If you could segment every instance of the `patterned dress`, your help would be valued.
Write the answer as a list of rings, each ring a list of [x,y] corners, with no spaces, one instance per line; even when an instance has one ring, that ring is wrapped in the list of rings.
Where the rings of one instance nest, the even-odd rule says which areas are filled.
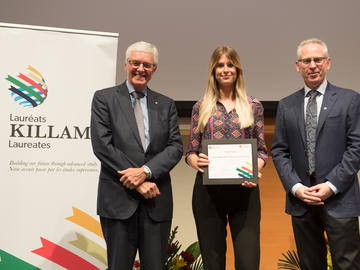
[[[237,114],[234,109],[228,113],[222,103],[217,102],[217,112],[214,113],[206,125],[203,134],[198,130],[199,113],[202,100],[198,101],[193,107],[191,119],[190,138],[186,157],[192,153],[198,154],[201,150],[201,142],[205,139],[219,139],[242,138],[257,138],[258,157],[267,162],[268,155],[264,137],[264,130],[263,107],[259,100],[249,96],[249,101],[254,113],[254,122],[253,126],[243,129],[240,128],[239,123],[239,119]]]
[[[194,184],[192,203],[193,212],[199,241],[204,268],[210,270],[225,270],[226,260],[226,229],[227,223],[229,224],[233,241],[236,269],[253,270],[259,270],[260,256],[260,228],[261,208],[259,186],[251,188],[247,188],[240,185],[202,185],[202,173],[197,172]],[[249,96],[249,101],[254,113],[254,124],[250,127],[243,129],[240,128],[238,114],[233,110],[228,113],[223,105],[217,101],[217,111],[211,116],[202,134],[198,129],[199,113],[202,101],[197,102],[193,107],[191,122],[191,130],[187,156],[192,153],[198,154],[201,150],[202,140],[207,139],[217,140],[220,139],[243,138],[257,138],[257,143],[258,157],[266,162],[268,157],[264,136],[263,107],[259,101]]]

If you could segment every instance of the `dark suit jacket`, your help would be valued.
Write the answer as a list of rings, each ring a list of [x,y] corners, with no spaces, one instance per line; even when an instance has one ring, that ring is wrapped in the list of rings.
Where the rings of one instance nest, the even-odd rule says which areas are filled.
[[[332,196],[325,201],[325,208],[331,216],[338,218],[355,217],[360,215],[360,197],[357,173],[360,167],[360,95],[352,90],[340,88],[328,83],[323,100],[317,128],[316,154],[316,166],[317,184],[322,182],[329,181],[339,190],[338,194]],[[286,203],[286,213],[296,216],[303,215],[307,210],[306,204],[291,194],[291,188],[297,183],[301,183],[306,186],[310,186],[307,161],[304,112],[304,89],[302,89],[283,99],[279,103],[277,113],[275,133],[271,151],[276,168],[287,194]]]
[[[151,218],[156,221],[162,221],[171,220],[173,207],[172,192],[169,172],[178,162],[182,155],[182,144],[178,124],[178,118],[174,101],[163,95],[148,89],[147,101],[149,120],[150,143],[145,153],[141,144],[133,108],[126,84],[126,82],[118,86],[97,91],[94,95],[92,103],[91,124],[91,138],[94,153],[101,162],[101,170],[99,178],[97,212],[101,216],[109,218],[126,219],[133,215],[140,202],[144,204]],[[119,182],[120,176],[116,171],[131,168],[136,168],[147,164],[152,173],[152,179],[146,181],[154,181],[157,185],[161,194],[153,199],[145,199],[135,190],[128,189]]]

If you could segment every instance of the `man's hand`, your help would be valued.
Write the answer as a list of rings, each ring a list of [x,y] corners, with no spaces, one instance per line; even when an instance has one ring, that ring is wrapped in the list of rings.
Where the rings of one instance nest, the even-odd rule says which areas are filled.
[[[311,188],[304,186],[300,186],[296,191],[296,197],[297,197],[306,203],[312,205],[323,205],[324,203],[320,197],[315,195],[317,194],[311,190]]]
[[[146,179],[146,175],[143,167],[139,168],[129,168],[125,170],[119,171],[118,170],[118,174],[122,175],[120,179],[120,182],[126,187],[130,189],[132,189],[136,188],[142,184],[145,180]]]
[[[158,188],[156,184],[152,182],[143,182],[143,183],[135,189],[146,199],[150,199],[155,197],[159,195],[160,195],[159,189]]]
[[[307,194],[318,198],[324,201],[334,194],[334,193],[329,186],[325,183],[321,183],[321,184],[316,185],[309,188],[306,192]]]

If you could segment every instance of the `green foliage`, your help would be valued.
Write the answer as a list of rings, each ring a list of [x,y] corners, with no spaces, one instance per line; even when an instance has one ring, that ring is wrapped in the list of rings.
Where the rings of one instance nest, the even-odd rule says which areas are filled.
[[[327,257],[327,261],[328,267],[327,265],[327,270],[333,270],[332,260],[331,257],[330,248],[328,244],[327,245],[327,252],[328,250]]]
[[[282,254],[285,259],[279,259],[278,268],[279,269],[298,270],[300,270],[300,264],[297,252],[293,250],[293,251],[288,250],[285,255],[283,252]]]
[[[200,251],[200,247],[198,241],[197,241],[193,243],[185,250],[189,253],[193,255],[196,260],[201,254]]]
[[[283,252],[282,254],[284,258],[285,259],[279,259],[278,265],[278,269],[298,270],[301,270],[300,265],[299,258],[297,252],[293,250],[293,251],[288,250],[285,255]],[[330,248],[328,244],[327,245],[327,251],[328,249],[327,258],[327,270],[333,270],[333,267],[331,257]]]
[[[178,230],[178,225],[171,231],[168,242],[168,253],[165,270],[204,270],[203,266],[200,253],[200,248],[198,242],[192,243],[185,251],[179,252],[182,246],[175,238]]]
[[[194,256],[195,260],[191,265],[191,269],[194,270],[202,270],[204,269],[201,257],[200,247],[198,241],[193,243],[186,249],[186,251]]]

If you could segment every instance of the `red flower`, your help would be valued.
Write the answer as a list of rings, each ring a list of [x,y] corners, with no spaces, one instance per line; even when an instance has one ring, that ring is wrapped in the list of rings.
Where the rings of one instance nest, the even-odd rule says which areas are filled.
[[[195,260],[194,256],[188,252],[184,251],[180,253],[182,254],[181,255],[184,259],[186,261],[190,264],[194,262]]]
[[[184,270],[193,270],[188,266],[186,266]]]
[[[140,265],[139,261],[135,260],[134,265],[134,266],[137,270],[138,267],[140,267]]]
[[[171,245],[168,245],[168,253],[169,255],[173,253],[175,246],[174,242],[173,244],[172,242]]]

